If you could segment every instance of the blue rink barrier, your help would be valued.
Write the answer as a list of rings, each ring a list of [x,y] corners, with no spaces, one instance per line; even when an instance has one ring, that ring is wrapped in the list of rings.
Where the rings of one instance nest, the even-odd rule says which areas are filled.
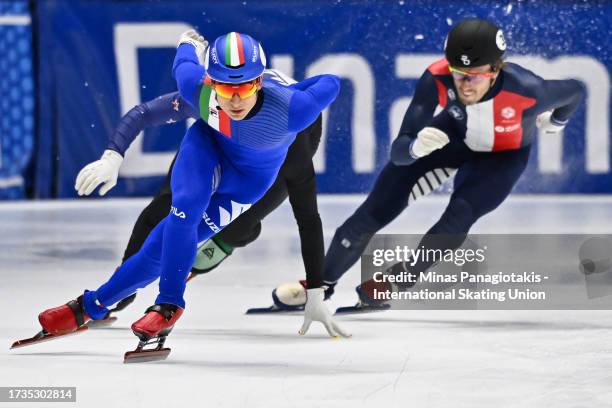
[[[232,30],[246,32],[263,42],[269,65],[299,80],[323,72],[337,73],[342,79],[342,92],[326,116],[323,141],[315,160],[320,193],[351,193],[368,191],[388,157],[390,141],[394,138],[419,76],[428,64],[440,56],[448,29],[462,18],[476,16],[492,19],[504,29],[508,45],[508,59],[522,64],[546,78],[577,78],[585,83],[589,97],[560,137],[539,138],[528,167],[515,190],[526,193],[612,193],[612,177],[610,165],[610,72],[612,60],[606,38],[611,38],[612,3],[606,2],[532,1],[502,4],[496,1],[462,2],[447,0],[419,1],[231,1],[131,1],[39,0],[33,10],[39,63],[37,81],[37,143],[35,192],[38,197],[75,197],[74,181],[79,169],[99,157],[120,116],[136,104],[176,89],[170,72],[178,35],[193,26],[210,39]],[[108,194],[116,196],[154,195],[186,129],[185,122],[146,130],[128,152],[118,185]]]
[[[33,155],[34,137],[34,98],[32,62],[31,20],[27,1],[8,1],[0,0],[0,137],[0,199],[19,199],[25,197],[26,173]]]

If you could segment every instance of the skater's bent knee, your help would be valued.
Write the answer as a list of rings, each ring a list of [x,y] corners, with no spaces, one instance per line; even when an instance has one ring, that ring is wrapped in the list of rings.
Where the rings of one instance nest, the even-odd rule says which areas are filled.
[[[363,243],[367,243],[371,238],[379,229],[379,223],[371,217],[366,212],[356,212],[353,216],[348,219],[344,224],[337,229],[334,236],[334,240],[338,240],[343,247],[347,248],[350,246],[355,246],[360,247]]]
[[[436,233],[456,234],[467,232],[476,220],[474,214],[474,209],[470,202],[460,198],[452,199],[442,217],[436,226]]]

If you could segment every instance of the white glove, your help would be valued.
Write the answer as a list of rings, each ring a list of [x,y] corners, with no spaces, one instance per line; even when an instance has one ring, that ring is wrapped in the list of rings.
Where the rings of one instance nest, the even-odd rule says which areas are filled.
[[[428,155],[434,151],[443,147],[449,143],[449,139],[445,132],[433,127],[424,127],[417,135],[417,137],[413,143],[411,149],[411,153],[415,158],[419,158]]]
[[[208,45],[208,41],[201,35],[195,30],[191,29],[181,34],[178,45],[179,46],[182,44],[190,44],[194,46],[196,50],[196,53],[199,57],[202,56],[205,50]]]
[[[547,111],[537,116],[536,121],[536,125],[538,129],[542,132],[546,134],[555,134],[563,130],[566,124],[557,122],[552,118],[552,111]]]
[[[79,196],[91,194],[96,187],[102,183],[104,184],[99,191],[100,196],[105,195],[110,189],[116,185],[119,171],[123,158],[119,153],[113,150],[105,150],[101,158],[85,166],[79,173],[76,180],[75,187]]]
[[[304,322],[299,332],[300,335],[305,335],[313,321],[318,321],[322,323],[328,331],[329,335],[335,338],[344,337],[348,338],[352,336],[346,333],[333,321],[331,313],[324,303],[324,288],[316,288],[312,289],[307,289],[307,299],[305,307]]]

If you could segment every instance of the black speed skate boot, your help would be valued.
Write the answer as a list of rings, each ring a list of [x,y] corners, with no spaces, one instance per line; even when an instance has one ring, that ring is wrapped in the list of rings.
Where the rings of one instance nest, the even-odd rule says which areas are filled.
[[[376,298],[376,292],[388,292],[405,291],[412,287],[415,283],[392,284],[388,282],[377,282],[371,279],[362,283],[355,288],[359,299],[356,305],[347,307],[341,307],[336,310],[335,314],[353,314],[387,310],[391,308],[390,304]],[[393,265],[385,271],[385,275],[390,275],[397,276],[407,271],[407,266],[404,262],[400,262]]]
[[[395,289],[387,282],[379,283],[371,279],[359,285],[355,288],[358,296],[358,301],[354,306],[342,307],[337,308],[335,314],[355,314],[387,310],[392,306],[384,301],[376,299],[375,292],[381,292],[392,291]]]

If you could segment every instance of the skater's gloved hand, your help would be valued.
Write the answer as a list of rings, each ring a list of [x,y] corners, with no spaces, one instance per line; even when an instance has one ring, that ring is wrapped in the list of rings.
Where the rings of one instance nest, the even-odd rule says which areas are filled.
[[[542,132],[546,134],[555,134],[563,130],[566,124],[555,120],[552,116],[552,111],[548,111],[539,115],[536,119],[536,125],[538,129]]]
[[[112,188],[116,185],[119,171],[123,158],[118,152],[109,149],[105,151],[100,159],[85,166],[79,173],[76,180],[75,187],[79,196],[91,194],[98,185],[103,184],[99,191],[99,195],[103,196]]]
[[[347,338],[352,336],[345,332],[333,321],[331,313],[324,303],[324,288],[314,288],[312,289],[307,289],[307,299],[305,309],[304,322],[299,332],[300,335],[305,335],[313,321],[319,321],[324,325],[330,336],[337,338],[340,336]]]
[[[414,158],[419,158],[428,155],[434,151],[440,149],[449,143],[449,139],[445,132],[433,127],[424,127],[417,135],[417,137],[413,143],[410,150],[411,154]]]
[[[179,46],[182,44],[190,44],[194,46],[196,50],[196,54],[199,56],[203,55],[205,50],[208,45],[208,41],[201,35],[195,30],[191,29],[183,33],[180,37],[178,45]]]

